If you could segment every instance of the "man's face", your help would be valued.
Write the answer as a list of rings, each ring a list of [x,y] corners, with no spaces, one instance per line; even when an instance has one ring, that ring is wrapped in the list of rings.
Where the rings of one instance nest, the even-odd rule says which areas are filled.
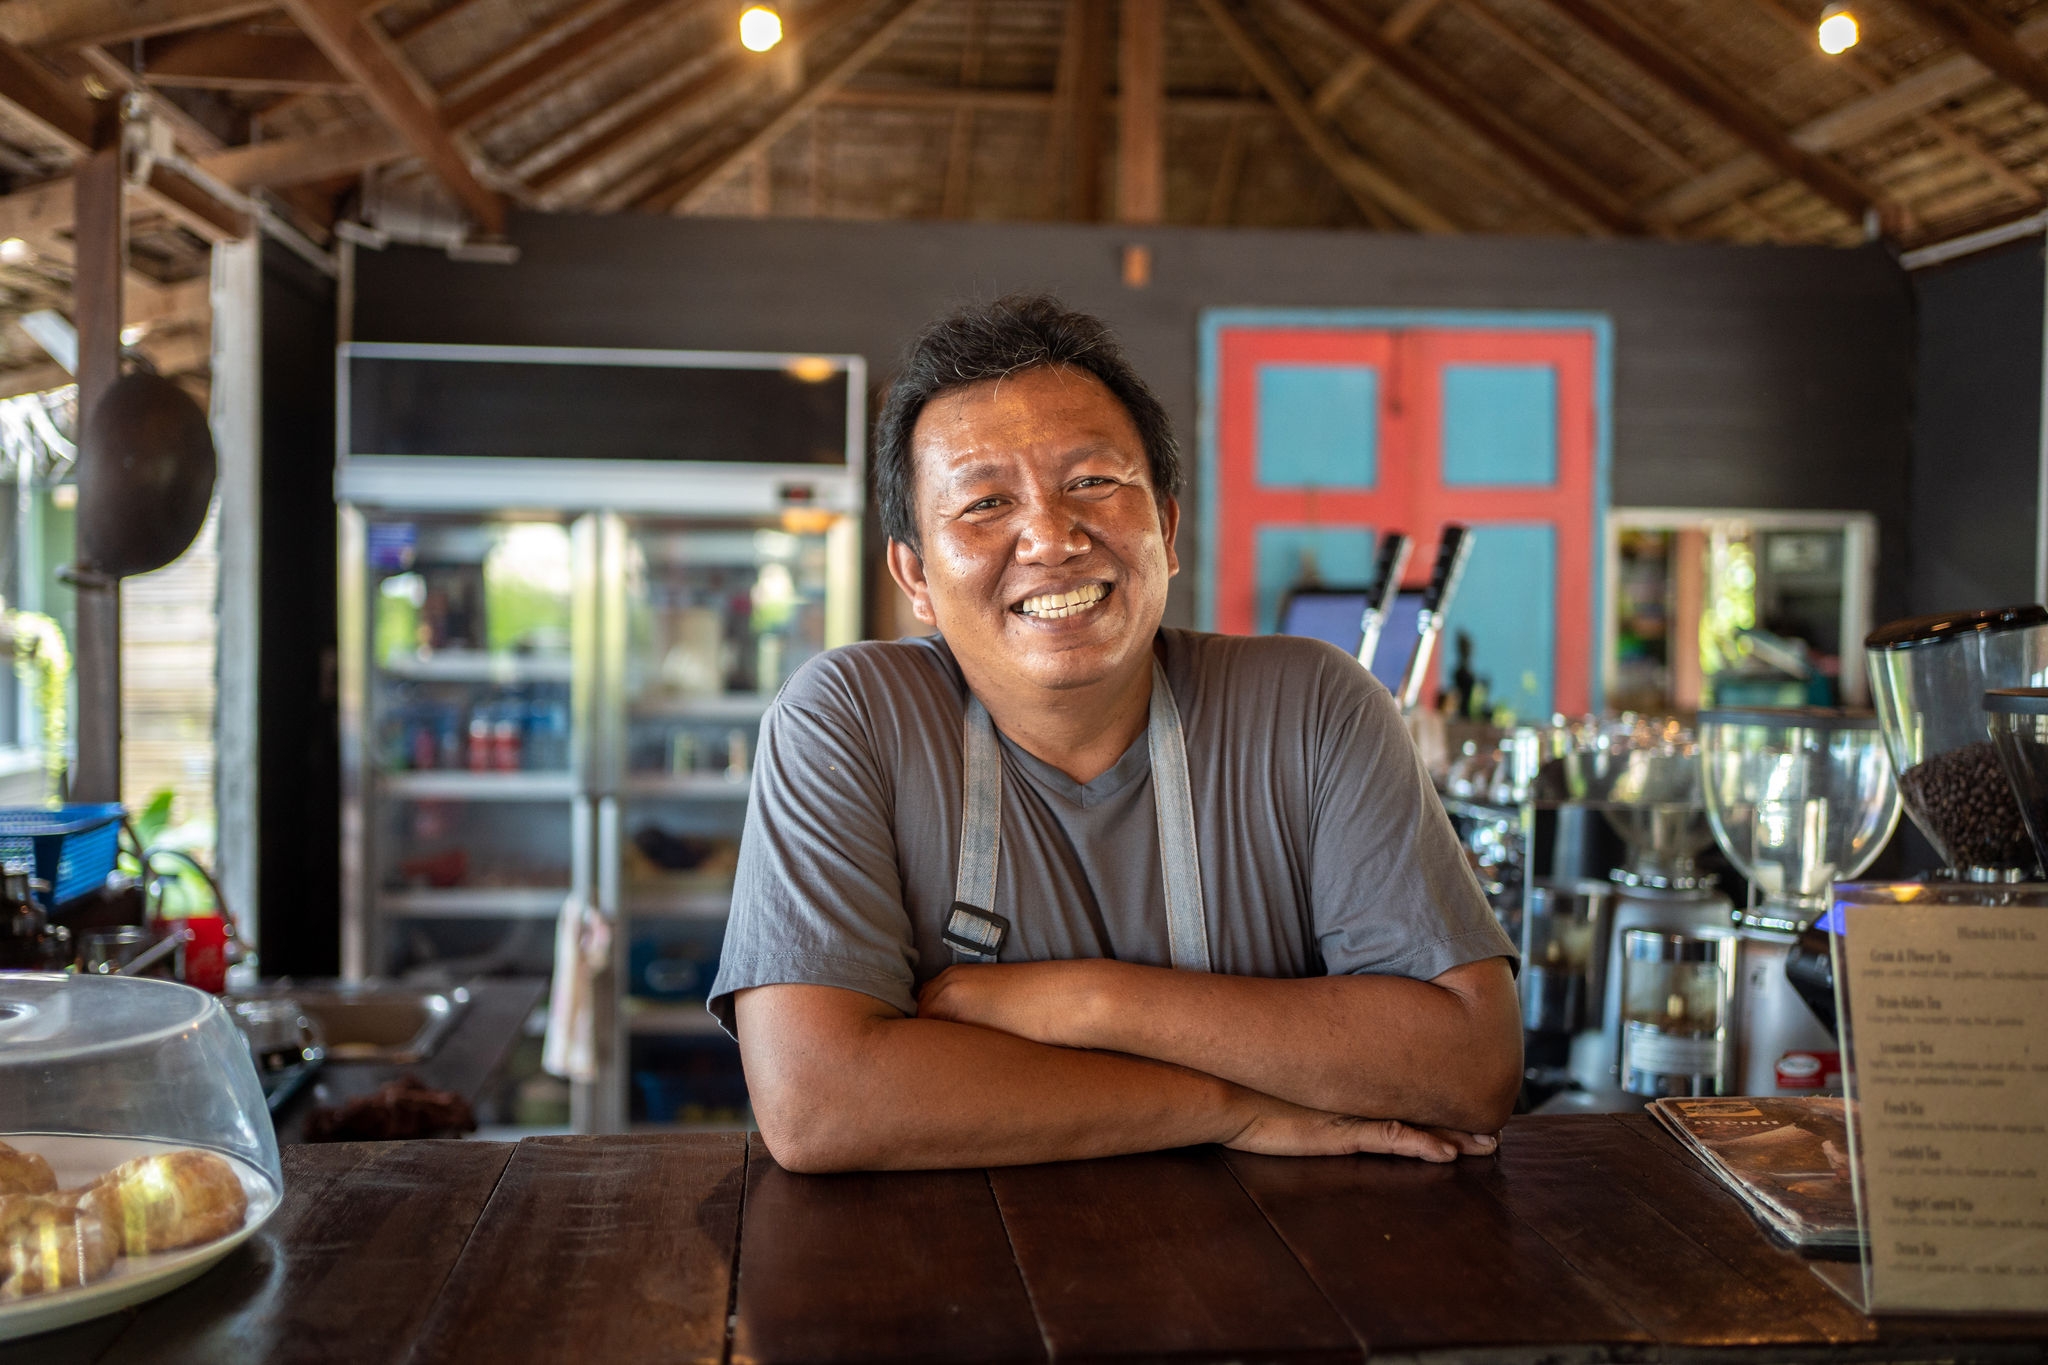
[[[1178,563],[1173,545],[1179,507],[1155,498],[1147,458],[1130,414],[1100,381],[1082,371],[1044,367],[946,392],[926,405],[912,433],[915,510],[923,554],[891,542],[889,564],[921,622],[937,627],[972,677],[1010,679],[1049,689],[1081,688],[1117,675],[1149,652]]]

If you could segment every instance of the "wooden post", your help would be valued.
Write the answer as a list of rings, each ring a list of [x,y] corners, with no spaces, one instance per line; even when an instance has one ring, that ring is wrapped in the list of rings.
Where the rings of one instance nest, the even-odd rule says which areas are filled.
[[[1069,6],[1078,7],[1072,117],[1069,125],[1072,138],[1068,203],[1068,218],[1089,223],[1102,219],[1101,160],[1109,32],[1108,0],[1068,0]]]
[[[105,455],[89,441],[91,413],[120,376],[120,333],[123,323],[123,280],[127,255],[124,207],[124,181],[117,111],[105,110],[105,138],[96,139],[97,149],[79,158],[74,175],[74,318],[78,340],[77,368],[80,447],[77,467],[79,544],[75,564],[95,571],[96,548],[83,534],[101,492]],[[118,579],[101,583],[85,580],[78,583],[75,661],[79,710],[74,725],[78,757],[70,786],[73,801],[110,802],[121,800],[121,752],[120,600]]]
[[[1164,209],[1165,0],[1122,0],[1119,58],[1119,102],[1118,219],[1125,223],[1141,224],[1162,222]]]

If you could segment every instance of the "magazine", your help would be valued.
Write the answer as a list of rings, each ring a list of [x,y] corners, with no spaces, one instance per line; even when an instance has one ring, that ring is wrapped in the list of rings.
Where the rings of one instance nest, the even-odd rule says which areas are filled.
[[[1708,1166],[1779,1240],[1809,1254],[1858,1250],[1861,1244],[1849,1167],[1847,1130],[1842,1097],[1669,1098],[1655,1100],[1648,1106],[1652,1114]]]

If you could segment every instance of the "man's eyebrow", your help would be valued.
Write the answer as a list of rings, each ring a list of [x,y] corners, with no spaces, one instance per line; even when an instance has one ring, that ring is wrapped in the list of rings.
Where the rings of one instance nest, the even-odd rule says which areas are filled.
[[[1006,471],[1006,466],[996,461],[978,461],[953,469],[947,477],[945,485],[948,490],[986,480],[996,479]]]

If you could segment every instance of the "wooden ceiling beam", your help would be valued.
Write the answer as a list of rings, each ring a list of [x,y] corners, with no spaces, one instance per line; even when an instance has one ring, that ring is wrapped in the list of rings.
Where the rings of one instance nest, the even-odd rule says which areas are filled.
[[[949,113],[965,109],[978,113],[995,112],[1043,116],[1053,108],[1058,94],[1050,90],[984,87],[966,88],[943,86],[850,85],[833,94],[826,103],[839,107],[903,110]],[[1169,94],[1164,102],[1168,114],[1207,117],[1238,115],[1271,116],[1278,112],[1274,104],[1262,95]],[[1121,103],[1113,97],[1108,104],[1112,113],[1118,112]]]
[[[1549,192],[1553,199],[1589,230],[1597,234],[1635,234],[1645,231],[1640,217],[1597,180],[1552,152],[1540,139],[1490,107],[1487,102],[1421,56],[1385,39],[1379,30],[1325,0],[1289,0],[1296,10],[1311,16],[1353,50],[1372,55],[1379,64],[1494,149],[1496,153]]]
[[[1674,51],[1597,0],[1542,0],[1546,5],[1648,75],[1669,94],[1697,110],[1777,168],[1858,223],[1874,208],[1886,222],[1902,228],[1907,216],[1877,190],[1831,159],[1802,147],[1761,108],[1691,58]]]
[[[241,28],[214,29],[181,37],[148,54],[142,75],[154,86],[235,90],[334,91],[352,88],[349,79],[335,67],[312,41],[301,34]]]
[[[1119,48],[1118,187],[1117,218],[1120,222],[1142,224],[1162,222],[1165,215],[1165,151],[1164,140],[1166,65],[1165,0],[1122,0]]]
[[[477,179],[465,154],[439,120],[435,108],[426,101],[387,38],[361,12],[360,0],[283,0],[289,13],[334,65],[355,81],[376,111],[462,203],[488,235],[503,235],[506,212],[505,199]]]
[[[1829,59],[1813,45],[1813,25],[1785,7],[1781,0],[1752,0],[1753,4],[1817,60],[1829,60],[1872,93],[1882,92],[1895,82],[1896,72],[1872,50],[1866,56],[1863,49],[1854,49]],[[1974,137],[1939,109],[1928,109],[1917,117],[1934,129],[1946,147],[1965,158],[2025,205],[2038,207],[2044,200],[2037,187],[2016,173]]]
[[[469,12],[483,5],[489,4],[493,0],[454,0],[451,4],[422,18],[408,26],[389,33],[388,37],[395,43],[403,45],[436,32],[466,16]],[[366,9],[371,12],[388,6],[394,0],[371,0]]]
[[[1064,93],[1068,106],[1063,124],[1068,136],[1066,214],[1071,221],[1094,222],[1102,218],[1102,169],[1111,33],[1110,0],[1066,0],[1070,24],[1068,44],[1073,50],[1074,68]]]
[[[732,52],[706,69],[657,90],[653,96],[620,117],[618,105],[603,109],[559,134],[521,160],[513,170],[545,203],[565,202],[610,161],[647,144],[695,110],[706,109],[767,72],[767,65],[746,52]],[[860,0],[839,0],[847,7]],[[586,135],[594,124],[602,130]]]
[[[13,44],[0,41],[0,101],[45,139],[75,155],[87,152],[116,136],[119,116],[112,100],[96,104],[70,83],[62,81],[36,58]]]
[[[1356,88],[1372,71],[1376,64],[1372,55],[1353,51],[1337,69],[1317,87],[1309,106],[1325,118],[1334,117]],[[1395,44],[1405,44],[1422,25],[1442,4],[1444,0],[1406,0],[1381,26],[1382,35]]]
[[[63,51],[225,23],[273,9],[278,0],[11,0],[0,6],[0,40],[40,51]]]
[[[930,9],[937,0],[888,0],[886,16],[859,42],[833,62],[809,76],[803,88],[785,100],[764,125],[729,150],[706,153],[703,138],[695,139],[672,164],[683,169],[638,198],[633,207],[653,211],[689,213],[714,191],[728,172],[771,146],[844,85],[899,36],[905,27]]]
[[[2002,80],[2025,94],[2036,103],[2048,106],[2048,67],[2022,48],[2011,27],[1958,0],[1903,0],[1905,8],[1958,48],[1967,53]]]
[[[1340,131],[1310,108],[1282,57],[1222,0],[1200,0],[1201,8],[1314,157],[1334,176],[1368,223],[1385,231],[1404,226],[1422,232],[1450,233],[1459,230],[1455,222],[1401,184],[1399,179],[1354,150]]]
[[[676,0],[651,5],[640,3],[619,4],[619,0],[582,0],[505,51],[496,54],[450,80],[444,88],[442,118],[451,130],[463,132],[492,114],[514,106],[575,68],[583,59],[622,39],[628,33],[682,8]]]
[[[239,189],[300,185],[358,172],[406,155],[405,145],[397,136],[379,125],[239,146],[199,159],[199,167],[224,183]]]

